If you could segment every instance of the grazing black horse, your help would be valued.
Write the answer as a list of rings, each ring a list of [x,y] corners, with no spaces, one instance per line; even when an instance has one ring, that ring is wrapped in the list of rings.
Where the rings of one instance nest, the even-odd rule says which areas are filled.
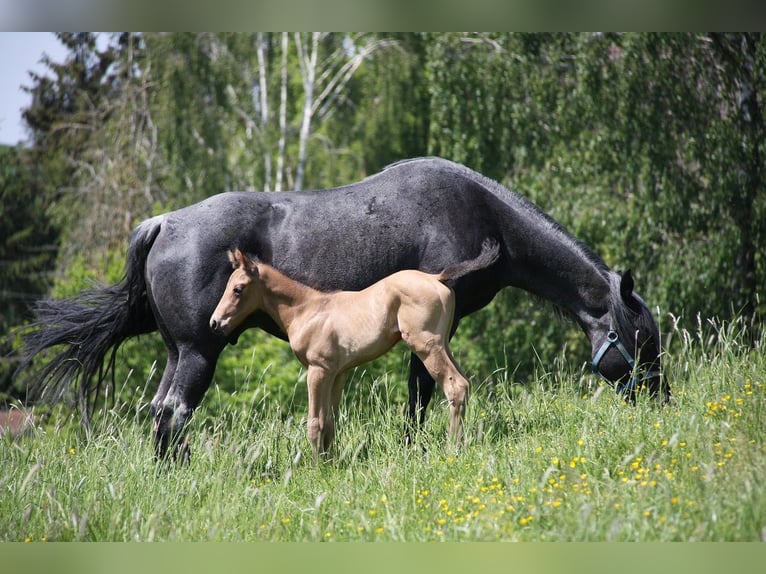
[[[434,157],[401,161],[362,181],[341,187],[316,191],[272,193],[228,192],[140,223],[131,236],[125,277],[120,284],[91,290],[69,300],[50,300],[38,302],[36,328],[28,333],[26,365],[45,348],[64,345],[39,373],[38,381],[44,391],[56,395],[78,380],[81,397],[97,390],[104,375],[113,366],[115,349],[127,338],[159,329],[168,351],[166,367],[151,405],[156,453],[161,458],[175,445],[174,455],[189,455],[182,437],[184,427],[210,385],[219,354],[247,328],[259,327],[279,337],[286,337],[265,313],[256,313],[241,328],[225,337],[211,331],[208,323],[232,270],[227,253],[233,246],[254,254],[296,280],[321,290],[359,290],[400,269],[419,269],[430,273],[475,256],[488,236],[500,243],[499,261],[493,266],[455,281],[456,311],[453,332],[461,318],[487,305],[497,292],[508,285],[522,288],[552,302],[579,324],[591,342],[594,370],[630,397],[640,385],[666,397],[669,393],[660,376],[659,332],[646,304],[634,293],[630,273],[620,276],[610,271],[604,262],[531,202],[467,167]],[[412,356],[409,380],[409,418],[421,425],[435,385],[417,356]]]

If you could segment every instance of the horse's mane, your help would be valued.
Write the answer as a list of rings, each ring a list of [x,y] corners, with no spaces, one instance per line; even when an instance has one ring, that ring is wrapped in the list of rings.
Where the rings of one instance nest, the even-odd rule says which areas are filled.
[[[464,165],[434,156],[400,160],[385,167],[383,172],[395,167],[411,163],[426,162],[438,165],[439,170],[449,170],[455,172],[460,176],[469,179],[482,187],[506,204],[515,209],[523,210],[532,218],[540,222],[551,231],[560,237],[563,241],[571,246],[595,267],[605,275],[609,274],[609,268],[603,260],[585,244],[575,237],[562,225],[545,212],[537,205],[522,195],[509,189],[496,181]]]

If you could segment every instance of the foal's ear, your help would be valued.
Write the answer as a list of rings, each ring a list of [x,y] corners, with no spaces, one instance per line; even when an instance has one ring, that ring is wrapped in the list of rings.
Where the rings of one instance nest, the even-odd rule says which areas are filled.
[[[242,268],[251,276],[258,276],[258,271],[257,260],[246,255],[238,248],[234,249],[229,249],[228,256],[234,270]]]
[[[250,277],[257,278],[259,275],[258,264],[257,259],[248,256],[242,253],[242,259],[244,268],[247,273]]]
[[[237,269],[244,265],[244,256],[240,250],[237,248],[235,249],[230,249],[228,252],[228,257],[233,269]]]

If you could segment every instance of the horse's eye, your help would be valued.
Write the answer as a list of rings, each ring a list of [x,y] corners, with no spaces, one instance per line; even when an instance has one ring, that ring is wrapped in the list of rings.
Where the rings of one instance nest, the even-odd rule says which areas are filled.
[[[234,287],[233,290],[234,295],[237,296],[241,296],[243,289],[240,287]]]

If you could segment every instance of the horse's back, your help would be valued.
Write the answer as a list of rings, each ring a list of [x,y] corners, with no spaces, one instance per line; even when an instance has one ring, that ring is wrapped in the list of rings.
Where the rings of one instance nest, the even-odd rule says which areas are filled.
[[[404,268],[436,272],[455,262],[474,256],[486,235],[496,235],[496,230],[487,228],[493,217],[492,196],[467,168],[439,158],[422,158],[400,162],[353,184],[321,190],[294,192],[225,192],[162,216],[161,226],[147,261],[147,278],[155,298],[157,311],[173,316],[168,323],[187,323],[174,327],[196,337],[207,330],[209,316],[222,292],[231,269],[227,254],[230,248],[237,247],[274,266],[292,278],[321,290],[359,290]]]
[[[393,246],[397,252],[407,251],[407,244],[421,250],[424,241],[440,240],[445,245],[455,244],[454,238],[481,219],[486,220],[486,212],[477,219],[477,214],[486,204],[487,194],[481,193],[482,185],[472,180],[471,175],[479,175],[458,164],[438,158],[420,158],[399,162],[360,181],[338,187],[308,191],[270,192],[231,191],[218,194],[191,205],[162,215],[162,227],[157,243],[158,248],[180,253],[192,251],[204,260],[208,252],[226,252],[230,247],[239,246],[271,264],[288,264],[298,255],[307,260],[293,266],[299,271],[318,254],[307,249],[323,250],[334,265],[332,258],[343,254],[349,259],[370,253],[387,263]],[[389,273],[407,267],[397,267],[397,260],[390,262]]]

